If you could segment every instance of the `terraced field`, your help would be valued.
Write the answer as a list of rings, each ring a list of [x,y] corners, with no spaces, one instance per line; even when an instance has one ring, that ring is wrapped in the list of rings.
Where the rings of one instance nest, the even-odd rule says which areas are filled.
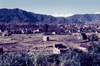
[[[64,44],[68,47],[75,47],[73,48],[78,47],[80,47],[81,43],[77,42],[74,41],[79,41],[76,36],[72,35],[45,35],[47,36],[49,37],[49,41],[43,41],[43,37],[44,35],[42,34],[14,34],[10,36],[0,36],[0,46],[3,47],[4,51],[5,51],[9,52],[7,51],[15,52],[28,52],[33,50],[32,47],[34,47],[36,45],[41,45],[45,44],[43,45],[50,44]]]

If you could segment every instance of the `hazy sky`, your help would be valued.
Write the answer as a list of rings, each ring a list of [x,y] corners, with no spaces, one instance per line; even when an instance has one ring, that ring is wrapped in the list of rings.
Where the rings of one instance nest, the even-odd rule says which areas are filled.
[[[18,8],[22,9],[36,13],[45,14],[59,16],[65,16],[73,14],[84,14],[88,13],[86,14],[94,13],[92,14],[96,13],[100,13],[100,0],[0,0],[0,8],[12,8],[10,9],[14,8]]]

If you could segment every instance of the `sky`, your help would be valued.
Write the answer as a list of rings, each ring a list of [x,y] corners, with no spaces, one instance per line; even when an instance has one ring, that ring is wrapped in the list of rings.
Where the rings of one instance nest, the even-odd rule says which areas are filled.
[[[74,14],[100,14],[100,0],[0,0],[0,9],[3,8],[7,8],[11,9],[16,8],[22,9],[28,11],[34,12],[35,13],[44,14],[56,16],[63,16],[67,17],[65,16],[70,16]]]

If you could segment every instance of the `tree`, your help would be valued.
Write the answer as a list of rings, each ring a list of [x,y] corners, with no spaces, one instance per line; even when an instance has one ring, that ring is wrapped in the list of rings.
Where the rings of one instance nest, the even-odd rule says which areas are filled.
[[[89,36],[88,39],[88,40],[93,42],[94,41],[98,41],[99,38],[98,37],[96,34],[93,34]]]

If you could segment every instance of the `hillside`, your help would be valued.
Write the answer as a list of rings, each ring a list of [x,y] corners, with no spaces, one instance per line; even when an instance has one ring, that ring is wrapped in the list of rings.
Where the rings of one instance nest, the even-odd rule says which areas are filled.
[[[69,20],[70,20],[71,23],[82,23],[89,24],[100,23],[100,14],[77,14],[75,15],[74,15],[70,17],[66,18]]]
[[[80,23],[78,24],[82,23],[80,24],[86,23],[90,23],[88,24],[93,23],[91,24],[96,23],[100,23],[100,14],[78,14],[68,17],[64,18],[66,17],[55,17],[50,15],[38,14],[30,12],[16,8],[17,9],[10,9],[2,8],[4,9],[0,9],[0,22],[6,23],[5,22],[7,23],[12,22],[24,22],[39,23],[43,23],[41,24],[48,23],[46,24],[53,23],[60,23],[64,24],[69,23]]]

